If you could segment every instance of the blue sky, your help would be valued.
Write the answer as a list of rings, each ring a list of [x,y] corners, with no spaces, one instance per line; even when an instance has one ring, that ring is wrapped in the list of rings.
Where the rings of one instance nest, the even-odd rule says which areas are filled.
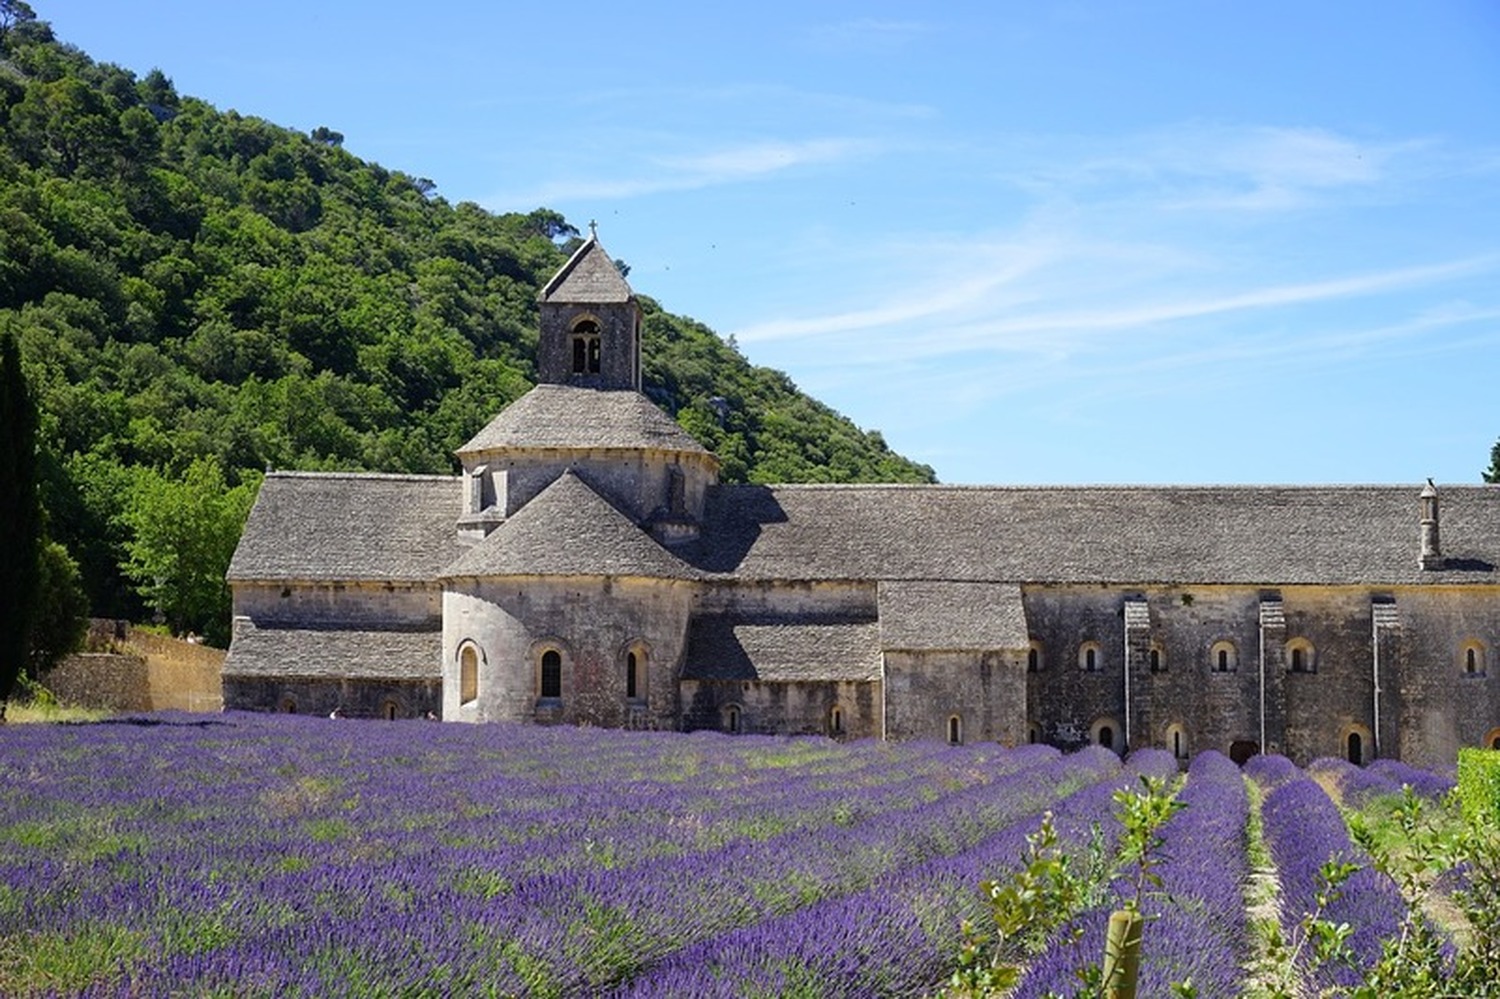
[[[1259,483],[1477,481],[1500,431],[1500,12],[1493,1],[840,3],[457,3],[32,0],[62,39],[141,74],[160,66],[184,93],[300,130],[329,125],[355,154],[436,182],[439,195],[501,211],[553,207],[581,228],[595,218],[605,247],[630,263],[633,288],[734,338],[751,361],[785,370],[804,389],[955,483]]]

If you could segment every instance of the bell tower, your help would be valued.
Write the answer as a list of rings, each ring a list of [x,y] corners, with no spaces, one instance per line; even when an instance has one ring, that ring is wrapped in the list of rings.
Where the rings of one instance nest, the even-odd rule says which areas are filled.
[[[540,383],[614,390],[640,391],[641,381],[640,335],[641,313],[636,298],[611,258],[598,241],[594,223],[590,223],[590,235],[538,295],[540,318],[538,353],[538,379]]]

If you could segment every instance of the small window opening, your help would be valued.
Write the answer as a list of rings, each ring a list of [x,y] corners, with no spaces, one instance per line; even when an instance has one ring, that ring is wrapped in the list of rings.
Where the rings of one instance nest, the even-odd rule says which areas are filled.
[[[1031,744],[1038,744],[1041,740],[1040,728],[1037,724],[1033,723],[1028,726],[1028,742]]]
[[[1299,673],[1306,672],[1305,650],[1300,647],[1295,647],[1292,651],[1292,671]]]
[[[1237,657],[1235,649],[1231,642],[1223,641],[1215,644],[1211,651],[1211,670],[1218,672],[1233,672],[1237,666]]]
[[[1097,670],[1097,650],[1090,648],[1085,652],[1085,667],[1088,671],[1092,672]]]
[[[1363,764],[1362,736],[1357,732],[1352,732],[1348,734],[1347,743],[1347,757],[1349,762],[1356,764]]]
[[[1184,757],[1184,749],[1182,735],[1182,731],[1173,731],[1173,745],[1172,749],[1174,757],[1180,760]]]
[[[561,684],[561,657],[559,652],[555,650],[548,650],[543,654],[541,662],[540,696],[544,698],[558,698],[562,697]]]
[[[949,718],[947,723],[948,739],[949,744],[956,745],[962,744],[962,724],[960,716],[954,715]]]
[[[1158,673],[1162,672],[1162,661],[1161,650],[1156,648],[1152,648],[1149,653],[1149,668],[1152,673]]]
[[[392,700],[387,700],[382,703],[381,710],[381,716],[386,720],[393,721],[397,719],[399,711],[398,705]]]
[[[841,707],[836,706],[830,711],[829,726],[830,735],[835,736],[843,735],[844,729],[844,725]]]
[[[741,717],[740,708],[736,705],[730,705],[725,711],[725,730],[731,733],[739,733],[741,728]]]
[[[632,651],[627,654],[626,663],[626,698],[635,700],[638,696],[638,662],[636,653]]]
[[[1027,667],[1029,673],[1039,673],[1040,663],[1039,651],[1034,647],[1028,650],[1027,659]]]
[[[1217,669],[1222,672],[1227,672],[1229,667],[1229,659],[1227,650],[1221,648],[1217,654]]]
[[[1104,725],[1099,728],[1098,733],[1098,744],[1102,747],[1108,749],[1113,749],[1114,735],[1112,726]]]
[[[295,714],[297,710],[297,706],[295,700],[290,697],[284,697],[280,702],[278,710],[282,713]]]

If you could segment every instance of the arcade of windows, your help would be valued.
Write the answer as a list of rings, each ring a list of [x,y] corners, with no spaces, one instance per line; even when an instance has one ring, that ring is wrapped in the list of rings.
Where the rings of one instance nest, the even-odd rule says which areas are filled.
[[[591,319],[582,319],[572,327],[571,345],[572,353],[572,373],[576,375],[589,374],[598,374],[601,369],[601,339],[599,323]]]

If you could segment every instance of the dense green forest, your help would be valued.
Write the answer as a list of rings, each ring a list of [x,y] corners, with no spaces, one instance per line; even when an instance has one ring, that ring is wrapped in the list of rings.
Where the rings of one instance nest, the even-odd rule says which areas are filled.
[[[41,490],[48,534],[79,564],[94,615],[141,618],[158,611],[172,627],[223,637],[222,572],[264,469],[342,469],[447,473],[456,469],[452,451],[533,383],[537,290],[575,247],[579,231],[556,211],[498,215],[436,196],[433,182],[359,159],[325,126],[305,135],[179,94],[160,69],[141,77],[61,43],[24,3],[0,0],[0,333],[15,336],[40,414]],[[883,440],[801,393],[785,374],[752,365],[710,329],[643,297],[647,393],[722,458],[724,481],[933,481],[933,471],[892,453]]]

